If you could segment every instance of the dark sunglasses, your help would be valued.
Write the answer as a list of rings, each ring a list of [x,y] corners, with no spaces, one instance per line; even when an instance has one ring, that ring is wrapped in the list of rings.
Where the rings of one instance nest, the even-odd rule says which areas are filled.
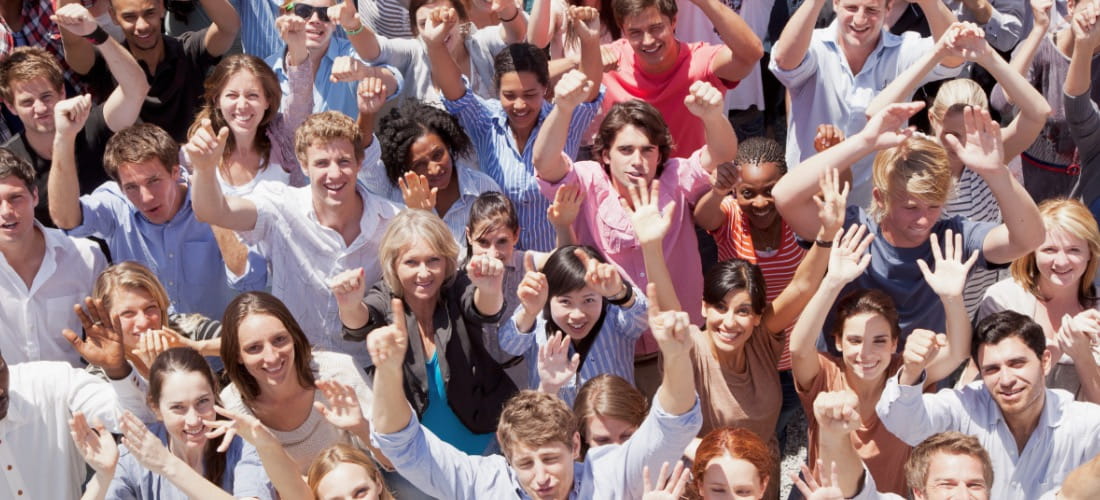
[[[327,12],[328,7],[317,7],[300,3],[291,3],[286,8],[287,12],[292,12],[299,17],[307,20],[311,19],[315,12],[321,22],[331,22]]]

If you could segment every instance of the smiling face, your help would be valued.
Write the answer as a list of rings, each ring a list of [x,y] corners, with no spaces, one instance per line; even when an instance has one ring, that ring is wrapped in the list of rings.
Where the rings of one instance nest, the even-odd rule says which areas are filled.
[[[742,212],[747,215],[749,223],[753,228],[760,229],[770,228],[779,218],[771,191],[782,175],[779,165],[773,162],[743,164],[739,166],[740,174],[740,182],[735,186],[736,200]]]
[[[760,316],[753,312],[751,297],[747,291],[741,289],[731,291],[726,295],[722,304],[713,304],[704,303],[703,314],[705,318],[706,330],[713,346],[719,354],[728,354],[738,352],[742,349],[760,322]]]
[[[153,157],[138,163],[124,163],[118,166],[118,182],[127,199],[153,224],[165,224],[176,215],[183,200],[183,192],[177,180],[179,176],[179,166],[175,165],[169,171],[158,158]]]
[[[622,33],[633,49],[643,71],[650,73],[659,73],[668,68],[676,61],[678,45],[675,35],[675,20],[663,15],[656,6],[650,6],[636,14],[626,16],[622,23]]]
[[[351,140],[341,138],[326,142],[315,141],[306,149],[305,156],[307,172],[309,177],[314,203],[320,202],[323,206],[335,207],[358,200],[358,194],[356,190],[356,177],[360,167]]]
[[[404,291],[405,299],[432,300],[436,299],[447,276],[447,261],[432,246],[422,239],[417,239],[406,249],[399,256],[396,263],[396,275]]]
[[[430,187],[437,189],[441,192],[447,188],[455,177],[452,160],[448,149],[442,139],[436,133],[428,133],[416,139],[409,147],[409,159],[412,171],[419,175],[427,176]]]
[[[942,212],[943,202],[930,202],[907,193],[896,192],[889,196],[889,200],[885,200],[882,192],[875,188],[873,194],[876,203],[885,203],[886,207],[880,224],[887,241],[894,246],[902,248],[911,248],[919,246],[928,241],[934,225],[939,219]]]
[[[269,314],[253,313],[244,318],[238,326],[238,340],[240,347],[240,362],[260,386],[262,394],[264,386],[274,388],[286,383],[296,383],[294,342],[291,334],[279,319]]]
[[[482,233],[474,239],[467,230],[467,238],[469,242],[474,256],[483,255],[489,255],[507,264],[511,262],[519,236],[518,231],[514,231],[503,224],[490,231],[485,231],[480,227],[476,228],[476,232]]]
[[[550,310],[553,321],[567,335],[574,341],[579,341],[588,335],[599,318],[602,311],[603,297],[589,286],[556,296],[550,298]]]
[[[145,51],[156,49],[162,39],[162,23],[165,12],[164,7],[164,2],[160,0],[111,0],[111,9],[115,21],[123,31],[125,38],[131,49],[138,49]]]
[[[515,443],[511,448],[508,459],[525,491],[533,498],[540,500],[563,500],[567,498],[573,486],[574,472],[574,459],[579,454],[579,437],[575,435],[572,449],[564,443],[556,442],[537,447],[529,447],[522,443]]]
[[[32,235],[34,230],[34,210],[38,203],[37,190],[32,191],[23,180],[13,174],[0,178],[0,245],[7,245],[24,241]]]
[[[627,421],[619,418],[600,415],[596,415],[587,419],[585,423],[586,427],[587,446],[590,448],[611,444],[623,444],[632,436],[638,427]]]
[[[726,454],[711,460],[707,465],[701,484],[701,493],[704,500],[735,499],[762,499],[766,490],[767,481],[760,478],[760,471],[749,461]]]
[[[310,51],[318,50],[322,51],[327,50],[335,27],[335,21],[331,20],[328,22],[321,21],[317,14],[313,13],[306,23],[306,48]],[[325,8],[333,6],[333,0],[296,0],[296,3]]]
[[[660,154],[659,147],[653,143],[643,130],[633,125],[625,125],[616,135],[610,146],[603,154],[603,162],[609,168],[613,182],[621,197],[629,199],[627,187],[641,182],[646,187],[655,177],[660,161]]]
[[[914,497],[919,500],[988,500],[990,485],[986,483],[984,472],[984,465],[980,459],[971,455],[951,453],[941,451],[933,455],[929,460],[926,482],[922,490],[914,490]]]
[[[129,287],[118,287],[111,298],[111,306],[109,314],[112,319],[117,317],[121,325],[123,342],[124,346],[128,347],[135,346],[145,332],[152,329],[160,329],[164,327],[162,311],[154,296],[143,288]]]
[[[1063,230],[1055,228],[1047,231],[1045,240],[1035,252],[1035,263],[1039,273],[1039,278],[1038,282],[1041,290],[1049,290],[1065,288],[1077,289],[1090,261],[1091,255],[1087,241]]]
[[[316,487],[316,495],[319,500],[379,500],[383,486],[376,483],[365,468],[361,465],[345,462],[336,466],[319,481]]]
[[[1050,367],[1050,351],[1044,351],[1043,357],[1039,358],[1017,335],[1011,335],[994,344],[984,344],[979,346],[977,360],[980,373],[985,385],[1000,408],[1003,415],[1008,418],[1042,407],[1045,393],[1045,376]]]
[[[185,371],[172,371],[165,376],[161,393],[161,400],[152,408],[158,419],[162,421],[170,438],[170,448],[187,452],[201,452],[207,441],[205,434],[209,429],[204,425],[204,420],[214,420],[216,416],[214,409],[215,395],[212,387],[201,373]]]
[[[885,376],[885,372],[897,347],[897,340],[891,337],[891,328],[887,319],[881,315],[873,313],[859,313],[849,317],[844,321],[841,339],[837,346],[842,355],[847,373],[866,381],[873,381]]]
[[[54,108],[57,102],[65,98],[64,88],[55,87],[45,76],[38,76],[27,80],[14,80],[11,84],[12,102],[6,103],[8,109],[18,116],[27,131],[42,134],[51,134],[55,133]]]
[[[500,77],[500,89],[499,94],[501,105],[507,115],[509,125],[514,129],[523,130],[531,130],[537,122],[544,99],[546,88],[539,82],[538,78],[534,73],[526,71],[514,72],[503,73]]]
[[[228,78],[218,97],[218,109],[231,130],[235,134],[254,134],[257,129],[270,105],[266,94],[258,78],[248,70],[240,70]]]
[[[849,50],[856,50],[869,53],[878,43],[885,19],[889,4],[888,0],[834,0],[833,6],[837,16],[838,34],[838,40],[843,47]]]

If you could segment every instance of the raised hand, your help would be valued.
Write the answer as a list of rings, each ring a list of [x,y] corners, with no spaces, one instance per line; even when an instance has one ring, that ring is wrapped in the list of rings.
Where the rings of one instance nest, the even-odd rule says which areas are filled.
[[[467,274],[471,282],[476,288],[488,291],[489,290],[497,291],[501,290],[505,270],[503,262],[499,259],[487,254],[472,256],[467,265]]]
[[[1074,316],[1066,315],[1062,318],[1061,325],[1056,335],[1056,349],[1052,349],[1058,356],[1053,358],[1057,361],[1061,353],[1066,353],[1078,365],[1095,365],[1094,348],[1100,335],[1100,312],[1094,309],[1088,309]]]
[[[984,31],[974,23],[966,22],[960,22],[951,27],[957,27],[952,34],[950,41],[950,47],[962,57],[969,61],[984,61],[994,53],[986,40]]]
[[[659,306],[656,284],[652,283],[647,284],[648,312],[648,320],[651,331],[659,346],[661,353],[667,358],[675,358],[688,355],[693,347],[693,337],[698,331],[697,327],[691,324],[690,319],[686,312],[680,311],[662,311]]]
[[[722,196],[730,194],[734,189],[740,178],[740,172],[738,167],[732,162],[723,162],[717,166],[710,176],[711,190],[715,193]]]
[[[224,453],[232,443],[233,438],[238,435],[247,442],[257,447],[264,443],[278,443],[277,437],[256,417],[249,415],[232,411],[215,405],[215,412],[227,418],[203,421],[205,425],[211,429],[204,435],[209,439],[214,439],[218,437],[224,437],[216,450],[220,453]]]
[[[696,81],[689,87],[689,94],[684,98],[684,103],[690,113],[700,118],[704,118],[708,116],[719,116],[723,114],[724,102],[724,98],[723,93],[716,89],[712,84],[702,81]]]
[[[99,26],[93,15],[81,3],[71,3],[58,7],[54,15],[49,17],[55,24],[69,32],[81,37],[87,36],[95,31]]]
[[[601,262],[578,247],[574,250],[574,254],[586,268],[585,281],[588,286],[601,295],[608,298],[624,295],[626,287],[619,272],[613,265]]]
[[[280,37],[288,47],[288,51],[299,50],[305,51],[306,37],[306,30],[307,21],[296,15],[288,14],[277,17],[275,24]]]
[[[186,345],[178,339],[180,339],[179,335],[168,330],[150,330],[143,333],[138,341],[137,345],[131,350],[131,354],[140,361],[146,369],[150,368],[158,355],[171,348]],[[147,376],[147,373],[142,373],[143,376]]]
[[[1100,42],[1100,30],[1096,29],[1097,21],[1100,20],[1100,8],[1093,2],[1083,2],[1075,7],[1072,23],[1072,27],[1075,38],[1075,43],[1084,45],[1095,48]]]
[[[846,204],[850,186],[848,182],[844,182],[841,186],[839,171],[834,168],[830,168],[820,176],[819,181],[820,193],[813,198],[818,207],[821,226],[820,232],[830,236],[836,234],[842,227],[845,218]]]
[[[576,183],[563,185],[556,191],[554,200],[547,210],[547,218],[552,225],[556,227],[570,227],[575,221],[579,213],[582,203],[585,198],[585,191]]]
[[[346,270],[338,274],[329,280],[327,284],[334,294],[339,308],[344,309],[357,306],[362,303],[366,291],[367,285],[365,281],[365,270],[361,267],[358,268]]]
[[[949,229],[946,233],[942,252],[939,243],[939,239],[936,233],[931,234],[931,244],[935,267],[935,272],[930,271],[927,263],[922,259],[917,259],[917,264],[930,288],[942,297],[960,297],[964,290],[968,273],[978,258],[979,250],[974,250],[968,260],[964,261],[964,247],[961,233],[954,233]]]
[[[923,101],[890,104],[870,118],[865,126],[857,135],[861,140],[876,150],[886,149],[900,144],[912,136],[915,129],[908,125],[908,119],[922,109],[925,105]]]
[[[828,149],[845,140],[845,134],[837,126],[830,124],[820,124],[817,128],[814,143],[815,151],[820,152]]]
[[[526,252],[524,258],[525,276],[519,285],[516,293],[519,301],[524,310],[532,314],[536,314],[543,309],[548,299],[548,284],[546,276],[537,270],[534,262],[534,258],[531,252]]]
[[[327,10],[328,18],[335,21],[346,31],[353,31],[362,27],[362,23],[358,15],[354,1],[347,0],[340,3],[330,6]]]
[[[675,208],[675,201],[671,201],[665,208],[663,212],[658,206],[660,181],[655,179],[651,183],[650,189],[646,190],[638,183],[628,186],[630,196],[633,208],[624,200],[620,198],[620,202],[625,211],[631,214],[631,219],[638,240],[641,245],[654,244],[661,244],[671,225],[672,215]]]
[[[562,107],[564,111],[574,109],[584,101],[592,87],[594,83],[587,79],[586,75],[581,71],[574,69],[564,74],[559,80],[554,89],[554,105]]]
[[[580,354],[574,353],[571,359],[569,355],[570,338],[559,331],[547,339],[546,343],[539,347],[538,354],[537,368],[539,377],[539,390],[546,393],[556,395],[561,388],[566,386],[575,378],[580,362]]]
[[[791,479],[806,500],[842,500],[846,498],[840,487],[835,462],[826,470],[820,458],[817,462],[817,470],[821,471],[822,480],[819,481],[805,464],[801,464],[802,475],[805,479],[796,474],[790,474]]]
[[[369,427],[369,423],[363,414],[358,397],[353,387],[333,379],[321,380],[316,383],[317,389],[321,391],[328,402],[328,406],[320,402],[314,402],[315,409],[325,417],[328,422],[338,428],[355,433]]]
[[[405,203],[408,208],[426,210],[434,210],[437,200],[437,188],[430,187],[427,177],[423,175],[418,175],[412,171],[408,171],[403,176],[398,178],[398,185],[401,191]]]
[[[215,169],[221,162],[229,133],[228,127],[223,127],[215,133],[210,119],[203,119],[200,125],[192,135],[190,139],[183,147],[184,151],[188,154],[192,165],[195,170],[208,170]]]
[[[360,113],[366,115],[375,115],[380,111],[387,98],[385,85],[382,77],[384,70],[381,68],[370,66],[366,66],[362,76],[357,86],[357,105]]]
[[[443,43],[456,25],[459,23],[459,18],[454,8],[450,7],[437,7],[431,11],[427,17],[424,28],[420,29],[420,37],[427,43]]]
[[[119,457],[119,451],[112,435],[106,429],[103,423],[97,419],[94,427],[90,427],[83,413],[78,411],[74,413],[69,421],[70,433],[76,447],[85,461],[90,466],[98,473],[108,476],[113,476]]]
[[[618,71],[620,55],[614,50],[608,46],[602,44],[601,49],[601,59],[603,66],[603,72],[607,72]]]
[[[677,461],[672,473],[666,476],[669,463],[664,462],[656,478],[656,482],[652,483],[650,479],[650,471],[647,465],[643,467],[643,493],[642,500],[677,500],[681,498],[690,476],[690,469],[685,469],[682,461]]]
[[[831,392],[821,392],[814,401],[813,406],[814,416],[823,432],[834,434],[845,434],[859,429],[862,425],[859,410],[859,399],[853,392],[842,390]]]
[[[600,23],[599,10],[593,7],[579,6],[573,6],[569,7],[566,13],[571,28],[577,35],[581,42],[594,42],[599,40],[600,36]]]
[[[874,237],[873,233],[868,235],[865,225],[853,225],[846,230],[838,231],[831,251],[826,278],[844,284],[849,283],[865,271],[870,262],[871,256],[867,251]]]
[[[1054,0],[1031,0],[1030,4],[1033,16],[1035,26],[1043,28],[1044,33],[1050,24],[1050,13],[1054,4]]]
[[[87,339],[82,339],[70,329],[63,330],[62,334],[70,343],[79,355],[91,364],[103,368],[111,379],[120,379],[128,375],[130,367],[126,360],[120,318],[111,318],[101,300],[94,300],[86,296],[83,307],[79,304],[74,305],[74,311],[81,323]]]
[[[923,329],[916,329],[907,337],[903,354],[904,370],[903,385],[910,385],[916,382],[920,375],[935,358],[939,351],[947,346],[947,338],[945,334],[938,334],[932,331]]]
[[[129,452],[138,462],[144,468],[159,475],[164,475],[166,469],[171,462],[179,459],[174,456],[155,434],[150,431],[137,417],[127,410],[120,419],[120,427],[123,435],[122,444],[127,447]]]
[[[404,359],[408,346],[408,335],[402,299],[393,298],[391,302],[393,318],[392,324],[374,330],[367,336],[367,348],[375,367],[382,368],[399,369]]]
[[[60,101],[54,106],[54,112],[55,132],[64,137],[71,138],[75,138],[83,128],[90,113],[92,106],[90,95],[83,94]],[[68,4],[67,6],[79,4]]]
[[[982,176],[1001,171],[1008,172],[1003,159],[1003,144],[1000,125],[993,121],[987,110],[967,106],[963,112],[965,128],[965,144],[953,135],[947,134],[944,139],[945,143],[959,158],[967,167]]]
[[[335,82],[339,82],[358,81],[363,79],[368,66],[361,61],[357,57],[347,56],[340,56],[334,59],[330,76],[330,81]]]

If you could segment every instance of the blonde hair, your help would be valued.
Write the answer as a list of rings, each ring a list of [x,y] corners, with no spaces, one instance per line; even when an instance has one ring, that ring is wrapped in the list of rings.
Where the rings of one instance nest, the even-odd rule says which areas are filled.
[[[418,240],[424,243],[446,261],[445,279],[450,280],[457,270],[457,260],[459,249],[454,237],[443,221],[436,215],[426,210],[406,209],[392,219],[383,236],[379,248],[379,257],[382,268],[384,282],[390,287],[394,296],[403,297],[404,291],[396,272],[398,260]]]
[[[1078,290],[1078,302],[1085,307],[1092,307],[1097,301],[1093,283],[1100,259],[1100,229],[1095,218],[1086,206],[1076,199],[1054,198],[1043,202],[1038,206],[1047,234],[1057,229],[1086,241],[1090,254],[1084,274],[1081,278]],[[1036,263],[1036,250],[1012,262],[1010,272],[1014,280],[1036,297],[1041,297],[1038,284],[1039,273]]]
[[[113,299],[120,289],[135,290],[141,290],[151,295],[160,310],[162,322],[166,322],[168,317],[169,299],[167,292],[156,276],[147,268],[141,264],[131,261],[126,261],[111,266],[102,271],[96,279],[93,286],[92,295],[93,300],[99,300],[107,311],[111,310]]]
[[[985,93],[978,83],[970,79],[961,78],[948,81],[941,86],[928,112],[930,121],[938,127],[949,112],[960,112],[967,106],[984,110],[988,109],[988,100]]]
[[[945,203],[949,196],[954,182],[950,169],[946,152],[942,146],[932,139],[922,136],[913,136],[899,145],[879,152],[874,159],[873,168],[873,186],[880,194],[881,200],[877,199],[872,202],[869,213],[879,223],[893,200],[901,194],[908,194],[928,203],[940,204]]]
[[[371,481],[375,483],[380,490],[379,499],[384,500],[391,500],[395,498],[386,486],[381,473],[371,458],[361,450],[343,443],[338,443],[327,448],[315,457],[308,470],[307,477],[307,483],[315,497],[319,497],[317,489],[319,484],[324,477],[341,464],[351,464],[360,466],[365,469]]]
[[[354,152],[354,156],[357,163],[362,162],[364,155],[363,151],[365,144],[361,133],[355,121],[343,113],[331,110],[311,115],[297,128],[295,135],[295,152],[300,164],[304,167],[308,166],[306,155],[307,149],[317,143],[326,144],[343,139],[350,141]]]
[[[510,458],[516,444],[535,448],[554,443],[562,443],[572,450],[574,437],[577,427],[577,417],[560,398],[531,390],[524,390],[512,398],[505,404],[501,414],[497,431],[497,439],[506,458]]]
[[[906,462],[904,470],[908,486],[915,491],[924,492],[927,484],[929,466],[936,454],[960,455],[972,457],[982,462],[983,476],[987,488],[992,488],[994,479],[994,473],[991,461],[987,452],[976,437],[958,432],[952,431],[946,431],[929,437],[913,448]]]

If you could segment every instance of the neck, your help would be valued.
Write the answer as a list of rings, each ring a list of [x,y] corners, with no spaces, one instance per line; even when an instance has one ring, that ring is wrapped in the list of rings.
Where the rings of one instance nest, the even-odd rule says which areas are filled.
[[[301,384],[296,373],[294,376],[288,376],[279,384],[272,386],[264,386],[261,390],[258,398],[263,400],[264,404],[276,406],[283,406],[292,401],[306,389]]]
[[[845,379],[848,385],[857,396],[861,402],[866,401],[878,401],[885,386],[886,378],[885,374],[881,375],[875,379],[869,380],[857,376],[852,373],[850,368],[845,367]]]
[[[1016,442],[1019,451],[1022,452],[1028,440],[1033,432],[1037,427],[1045,405],[1045,399],[1046,395],[1044,390],[1042,397],[1036,404],[1028,406],[1025,411],[1018,414],[1010,415],[1003,414],[1006,423]]]
[[[755,242],[765,244],[771,249],[778,248],[782,234],[782,226],[781,219],[777,217],[774,223],[767,227],[760,228],[750,224],[750,233]]]
[[[141,49],[131,45],[129,48],[131,53],[137,61],[144,62],[150,73],[154,73],[157,66],[164,56],[164,43],[163,34],[155,47],[148,49]]]
[[[643,63],[638,66],[642,73],[654,75],[659,75],[667,72],[674,66],[678,58],[680,47],[678,39],[674,39],[672,51],[668,58],[652,65]]]
[[[854,75],[858,75],[873,51],[877,46],[881,38],[881,34],[875,44],[868,48],[853,48],[848,46],[843,40],[838,33],[838,43],[848,63],[850,71]]]
[[[359,226],[364,207],[363,200],[360,194],[356,191],[354,199],[347,202],[332,205],[326,204],[321,201],[314,200],[314,211],[318,221],[321,225],[339,232],[344,238],[347,245],[359,235]]]
[[[436,210],[441,218],[443,217],[460,196],[460,188],[458,182],[458,176],[457,165],[452,168],[452,177],[447,187],[443,190],[437,193]]]
[[[194,470],[201,474],[204,472],[203,453],[203,447],[190,449],[184,445],[177,442],[175,438],[170,437],[170,450],[172,454],[183,461]]]
[[[1068,286],[1060,286],[1041,279],[1038,287],[1040,294],[1040,299],[1048,305],[1063,305],[1078,304],[1078,285]]]
[[[40,157],[47,160],[52,159],[53,144],[55,137],[55,132],[45,133],[39,132],[26,128],[24,131],[24,136],[34,153]]]
[[[747,369],[747,357],[743,346],[735,351],[716,351],[716,355],[719,362],[722,366],[730,369],[735,373],[744,373]]]
[[[404,297],[405,302],[413,313],[417,317],[418,321],[429,321],[434,315],[434,311],[438,301],[438,296],[434,296],[429,299],[421,299],[410,296]]]

